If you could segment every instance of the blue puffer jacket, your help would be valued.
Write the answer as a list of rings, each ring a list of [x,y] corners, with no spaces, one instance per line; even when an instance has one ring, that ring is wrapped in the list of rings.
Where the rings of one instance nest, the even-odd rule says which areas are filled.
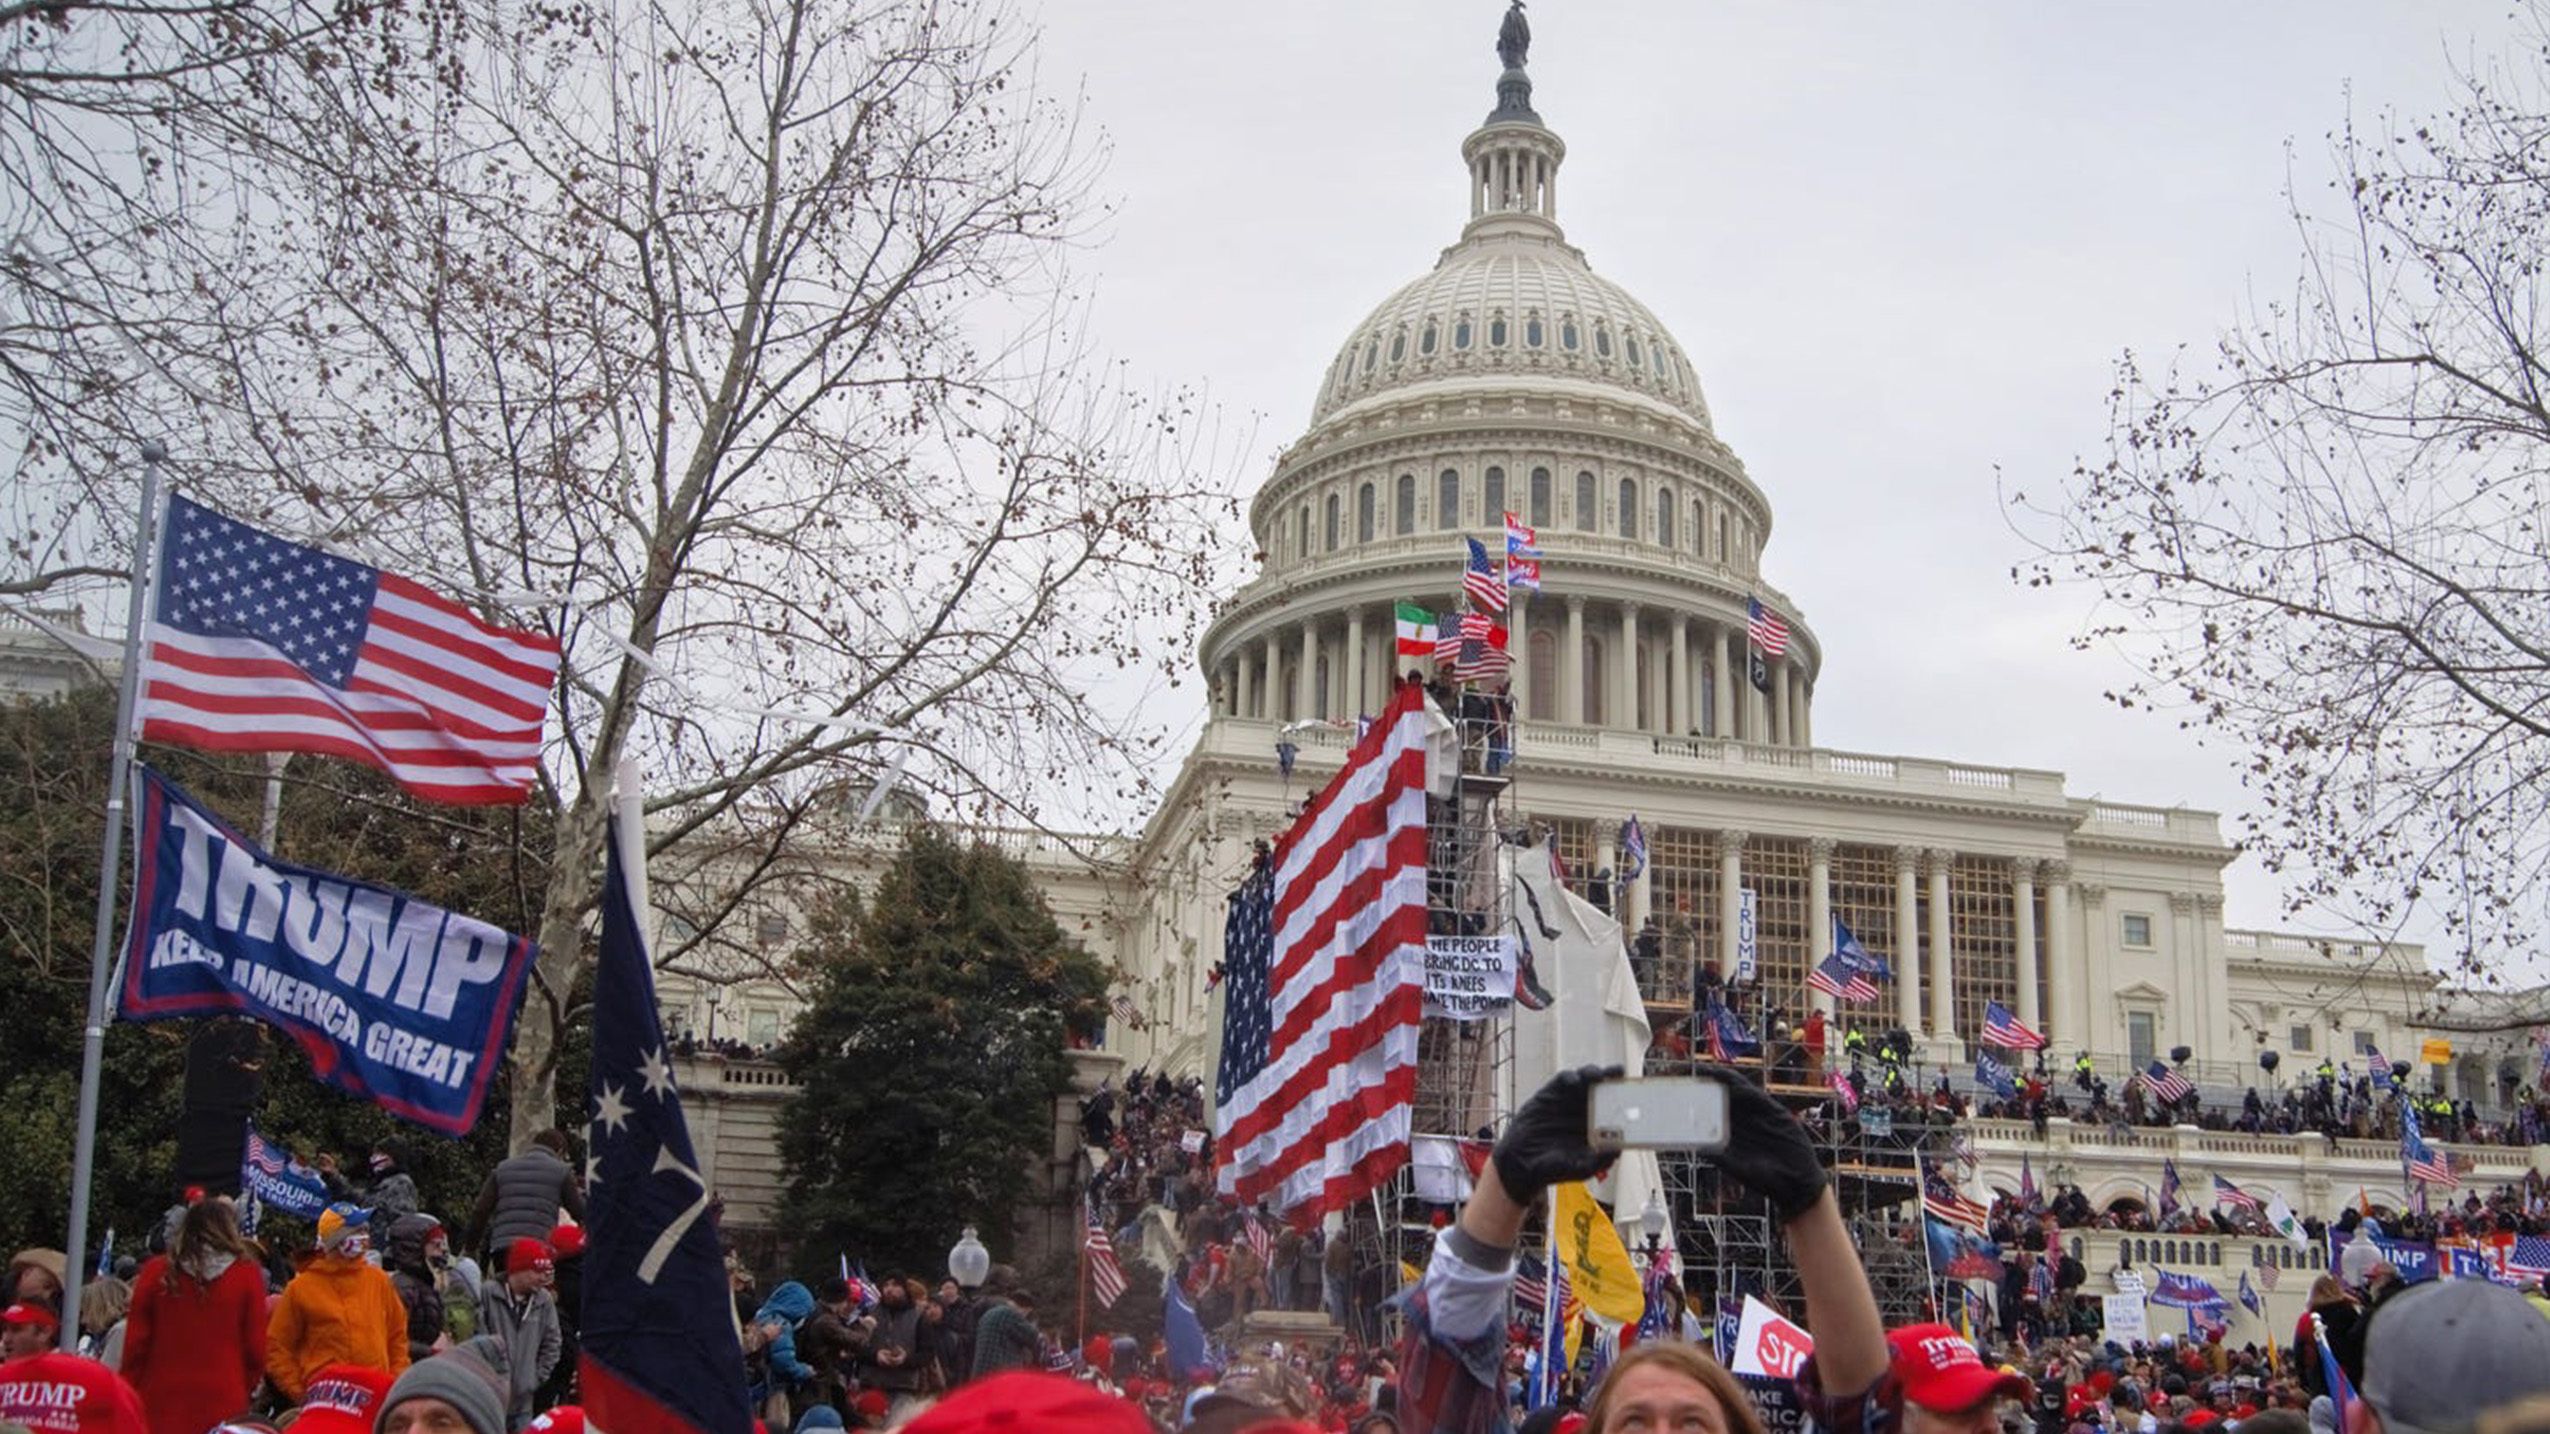
[[[767,1361],[776,1386],[783,1388],[813,1379],[816,1372],[801,1361],[796,1353],[795,1336],[798,1327],[814,1312],[815,1304],[808,1288],[798,1281],[786,1281],[775,1288],[755,1316],[756,1325],[779,1325],[779,1331],[766,1348]]]

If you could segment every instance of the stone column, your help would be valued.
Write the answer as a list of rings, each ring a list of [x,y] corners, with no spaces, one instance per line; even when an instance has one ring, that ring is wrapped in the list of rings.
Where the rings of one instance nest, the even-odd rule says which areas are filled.
[[[2045,864],[2047,919],[2046,947],[2048,1004],[2046,1032],[2051,1050],[2077,1050],[2082,1042],[2075,994],[2079,988],[2079,958],[2075,948],[2071,905],[2072,873],[2068,862],[2057,860]]]
[[[1275,634],[1271,631],[1259,639],[1257,644],[1260,679],[1258,686],[1259,717],[1273,722],[1280,717],[1281,699],[1281,660]]]
[[[2017,955],[2017,997],[2015,1014],[2021,1023],[2040,1033],[2044,1032],[2039,991],[2040,982],[2035,911],[2035,881],[2038,862],[2033,858],[2020,858],[2013,861],[2014,932]]]
[[[1670,627],[1668,729],[1671,735],[1679,737],[1687,734],[1694,724],[1690,720],[1691,682],[1688,661],[1688,616],[1678,612],[1673,615]]]
[[[1922,982],[1917,879],[1921,852],[1917,846],[1900,846],[1895,849],[1896,899],[1893,964],[1898,996],[1897,1021],[1906,1030],[1917,1035],[1922,1031]]]
[[[1728,630],[1722,625],[1713,624],[1711,629],[1712,645],[1712,736],[1727,739],[1734,737],[1734,691],[1731,685]]]
[[[2174,976],[2172,1005],[2167,1017],[2171,1029],[2164,1033],[2164,1044],[2187,1044],[2200,1059],[2217,1059],[2220,1053],[2210,1048],[2206,1000],[2196,968],[2198,942],[2195,893],[2175,890],[2167,898],[2172,916],[2170,926],[2170,962]]]
[[[1768,670],[1771,681],[1771,689],[1767,701],[1770,711],[1771,742],[1775,745],[1786,746],[1791,744],[1790,712],[1788,703],[1787,662],[1786,658],[1768,659]]]
[[[1369,665],[1365,646],[1364,609],[1358,604],[1348,610],[1343,669],[1339,686],[1343,694],[1343,711],[1339,715],[1352,718],[1368,710],[1365,687]]]
[[[1811,694],[1802,665],[1796,672],[1796,697],[1793,715],[1797,730],[1797,746],[1810,748],[1813,744],[1811,713]]]
[[[1809,842],[1810,872],[1808,899],[1808,924],[1805,962],[1810,971],[1832,952],[1832,926],[1830,892],[1830,863],[1836,844],[1831,838],[1815,837]],[[1829,993],[1809,988],[1808,993],[1811,1007],[1824,1013],[1829,1021],[1834,1015],[1834,999]]]
[[[1720,919],[1719,970],[1723,979],[1733,981],[1736,977],[1739,948],[1738,924],[1742,879],[1742,853],[1749,840],[1749,833],[1743,830],[1727,830],[1720,833]]]
[[[1511,661],[1510,676],[1514,715],[1518,722],[1529,715],[1529,697],[1528,590],[1517,589],[1512,591],[1512,601],[1509,611],[1509,631],[1508,654]]]
[[[1306,620],[1301,627],[1298,667],[1295,677],[1295,704],[1294,715],[1296,720],[1309,720],[1327,715],[1316,710],[1316,670],[1319,648],[1319,635],[1317,625]]]
[[[1623,603],[1620,608],[1619,625],[1619,659],[1615,664],[1615,674],[1611,687],[1619,708],[1608,725],[1633,731],[1641,729],[1638,712],[1641,687],[1638,669],[1638,606],[1633,603]]]
[[[1557,709],[1561,722],[1581,726],[1586,720],[1584,705],[1584,598],[1576,593],[1566,597],[1566,631],[1561,651],[1560,676],[1561,689]]]
[[[1953,926],[1950,904],[1950,873],[1955,854],[1946,848],[1928,851],[1929,934],[1930,938],[1930,997],[1933,1040],[1953,1044],[1957,1039],[1955,1008]]]
[[[1256,676],[1254,670],[1258,657],[1252,646],[1243,644],[1233,660],[1235,675],[1233,715],[1243,718],[1255,718]]]

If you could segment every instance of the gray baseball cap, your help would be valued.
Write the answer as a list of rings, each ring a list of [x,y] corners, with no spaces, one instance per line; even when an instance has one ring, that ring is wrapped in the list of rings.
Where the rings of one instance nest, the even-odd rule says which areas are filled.
[[[2381,1419],[2386,1434],[2467,1434],[2482,1414],[2529,1396],[2550,1392],[2550,1321],[2516,1291],[2479,1279],[2431,1281],[2401,1291],[2378,1305],[2366,1334],[2362,1396]]]

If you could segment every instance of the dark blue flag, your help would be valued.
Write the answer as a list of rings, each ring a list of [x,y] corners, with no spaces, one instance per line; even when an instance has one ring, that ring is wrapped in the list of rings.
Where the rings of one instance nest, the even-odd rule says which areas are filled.
[[[748,1434],[752,1427],[741,1348],[710,1202],[669,1066],[641,924],[624,867],[623,844],[641,851],[635,832],[623,834],[616,820],[608,843],[594,997],[588,1209],[580,1361],[581,1393],[591,1426],[614,1434]]]

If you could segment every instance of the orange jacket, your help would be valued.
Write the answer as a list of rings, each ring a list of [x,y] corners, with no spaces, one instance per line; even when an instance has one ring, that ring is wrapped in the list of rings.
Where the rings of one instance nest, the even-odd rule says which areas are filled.
[[[312,1259],[286,1286],[269,1319],[265,1370],[280,1392],[297,1404],[318,1369],[341,1362],[383,1370],[395,1376],[409,1365],[406,1312],[387,1274],[363,1261],[322,1254]]]

